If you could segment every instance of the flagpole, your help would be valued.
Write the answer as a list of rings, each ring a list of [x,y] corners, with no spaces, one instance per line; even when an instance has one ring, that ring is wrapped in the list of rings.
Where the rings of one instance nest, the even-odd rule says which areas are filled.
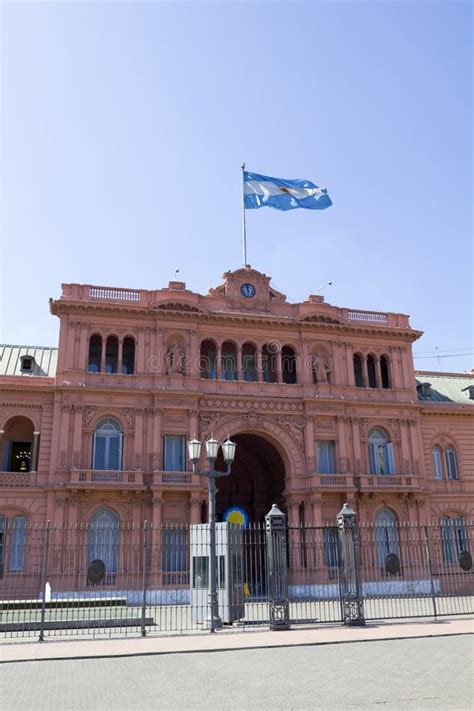
[[[245,267],[247,263],[247,255],[246,232],[246,222],[245,207],[244,184],[244,180],[245,162],[241,165],[242,175],[242,236],[243,258],[243,266]]]

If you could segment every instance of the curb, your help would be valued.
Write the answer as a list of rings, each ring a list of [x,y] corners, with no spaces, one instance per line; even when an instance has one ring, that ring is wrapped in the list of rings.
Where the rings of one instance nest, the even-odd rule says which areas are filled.
[[[439,638],[473,635],[472,631],[459,632],[436,634],[403,635],[398,637],[381,637],[365,639],[327,640],[312,642],[254,645],[238,647],[232,646],[215,649],[160,650],[141,652],[98,654],[84,654],[65,656],[58,656],[5,660],[0,660],[0,664],[9,664],[56,661],[73,661],[91,659],[108,659],[134,657],[155,656],[186,654],[203,654],[262,649],[276,649],[351,644],[356,644],[405,640],[410,639]]]

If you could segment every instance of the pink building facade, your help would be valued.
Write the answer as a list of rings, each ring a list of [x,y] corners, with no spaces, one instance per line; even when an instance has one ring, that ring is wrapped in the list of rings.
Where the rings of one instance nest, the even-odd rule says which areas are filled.
[[[154,524],[198,523],[206,520],[207,480],[190,471],[186,443],[195,436],[202,440],[212,435],[222,442],[228,435],[238,443],[232,475],[218,482],[217,510],[219,518],[233,504],[244,508],[251,521],[261,521],[274,502],[288,514],[290,525],[332,523],[345,500],[357,510],[361,522],[384,520],[416,523],[471,520],[474,512],[474,374],[415,373],[411,348],[422,333],[411,328],[406,315],[341,308],[327,304],[322,296],[311,295],[303,303],[291,303],[270,285],[270,278],[248,267],[224,274],[222,284],[203,295],[189,291],[182,282],[171,282],[167,288],[151,291],[65,284],[59,299],[50,301],[50,312],[61,320],[58,349],[2,345],[0,379],[0,534],[6,542],[16,522],[82,524],[102,520],[140,525],[146,520]]]

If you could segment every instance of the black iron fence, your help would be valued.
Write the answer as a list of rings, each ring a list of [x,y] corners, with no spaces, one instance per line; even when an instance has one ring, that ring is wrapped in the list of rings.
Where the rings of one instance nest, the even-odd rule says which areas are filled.
[[[217,580],[220,618],[227,629],[245,630],[260,626],[277,629],[299,624],[337,622],[364,624],[364,620],[469,614],[474,613],[474,573],[471,556],[474,527],[468,522],[425,525],[359,525],[350,509],[343,509],[335,526],[288,528],[285,517],[267,518],[266,524],[253,524],[246,528],[217,523]],[[145,523],[141,526],[106,524],[72,526],[48,524],[19,527],[0,541],[0,633],[5,637],[29,637],[42,639],[59,635],[142,635],[198,632],[209,628],[209,534],[207,525],[153,526]]]

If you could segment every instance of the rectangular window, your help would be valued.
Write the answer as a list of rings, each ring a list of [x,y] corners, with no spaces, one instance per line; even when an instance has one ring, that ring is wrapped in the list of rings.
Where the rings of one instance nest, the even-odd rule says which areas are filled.
[[[389,475],[395,472],[394,456],[392,443],[382,444],[369,443],[369,455],[370,475]]]
[[[9,562],[9,572],[23,572],[26,537],[27,531],[27,521],[25,517],[21,516],[18,516],[13,519],[11,531],[11,540]]]
[[[340,541],[338,529],[334,527],[334,528],[323,528],[324,542],[324,556],[325,566],[329,568],[335,568],[339,567],[341,558],[340,553]]]
[[[335,443],[332,441],[317,441],[316,448],[317,470],[319,474],[333,474],[336,472],[335,457]]]
[[[165,584],[180,584],[186,582],[185,578],[188,570],[187,553],[187,530],[184,528],[164,528],[162,534],[162,568]],[[204,566],[200,572],[205,573]]]
[[[186,439],[184,435],[165,435],[163,441],[163,470],[173,472],[186,471],[186,458],[185,453]]]
[[[457,562],[460,553],[464,551],[468,551],[468,540],[466,527],[463,517],[454,517],[456,518],[443,517],[441,520],[441,536],[444,562],[449,563],[453,563]]]

